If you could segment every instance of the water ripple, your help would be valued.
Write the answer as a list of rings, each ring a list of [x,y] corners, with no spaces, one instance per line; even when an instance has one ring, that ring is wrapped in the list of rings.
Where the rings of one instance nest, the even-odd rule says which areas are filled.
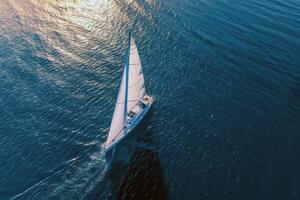
[[[141,199],[299,199],[299,131],[300,107],[299,103],[300,79],[299,73],[300,27],[299,2],[294,0],[257,1],[209,0],[168,0],[164,1],[146,0],[89,0],[79,1],[3,0],[0,4],[0,118],[0,192],[3,199],[125,199],[135,195]],[[147,92],[155,97],[155,104],[151,114],[136,132],[126,139],[118,149],[116,165],[109,170],[100,145],[106,138],[119,85],[127,43],[127,32],[133,28],[145,75]]]

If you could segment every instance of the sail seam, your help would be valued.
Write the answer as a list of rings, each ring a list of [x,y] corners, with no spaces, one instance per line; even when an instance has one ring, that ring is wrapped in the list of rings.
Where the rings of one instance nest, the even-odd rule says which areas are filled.
[[[141,79],[134,84],[135,85],[133,85],[127,87],[130,88],[134,87],[143,80]]]
[[[130,101],[126,101],[129,102],[140,101],[138,100],[128,100]],[[124,101],[122,102],[118,102],[115,104],[122,104],[126,102]]]

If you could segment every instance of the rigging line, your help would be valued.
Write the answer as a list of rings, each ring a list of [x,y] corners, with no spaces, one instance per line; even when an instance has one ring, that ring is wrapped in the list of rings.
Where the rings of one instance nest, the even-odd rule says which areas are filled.
[[[128,101],[126,102],[133,102],[138,101],[140,100],[130,100]],[[118,102],[115,104],[121,104],[126,103],[124,101],[122,102]]]
[[[135,85],[133,85],[127,87],[130,88],[134,87],[143,80],[141,79],[134,84]]]
[[[120,134],[125,127],[126,126],[122,127],[120,131],[118,131],[117,135],[107,144],[105,144],[105,147],[109,145],[115,141],[115,140]],[[133,107],[130,111],[137,105],[138,105],[138,103],[133,106]],[[139,101],[139,100],[138,99],[138,101]]]

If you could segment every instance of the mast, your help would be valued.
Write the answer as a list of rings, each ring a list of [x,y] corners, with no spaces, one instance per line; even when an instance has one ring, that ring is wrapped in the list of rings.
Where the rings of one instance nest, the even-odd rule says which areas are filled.
[[[128,88],[129,70],[130,56],[130,52],[131,36],[131,30],[129,33],[129,38],[128,49],[127,53],[125,69],[126,71],[126,76],[125,93],[125,98],[124,115],[124,127],[126,122],[127,116],[127,112],[128,96]],[[126,134],[126,129],[124,129],[124,133]]]

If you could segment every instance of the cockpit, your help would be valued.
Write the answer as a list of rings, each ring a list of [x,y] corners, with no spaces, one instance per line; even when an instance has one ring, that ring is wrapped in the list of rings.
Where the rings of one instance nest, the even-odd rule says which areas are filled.
[[[130,117],[131,118],[135,116],[137,114],[135,112],[131,111],[128,113],[129,118]]]

